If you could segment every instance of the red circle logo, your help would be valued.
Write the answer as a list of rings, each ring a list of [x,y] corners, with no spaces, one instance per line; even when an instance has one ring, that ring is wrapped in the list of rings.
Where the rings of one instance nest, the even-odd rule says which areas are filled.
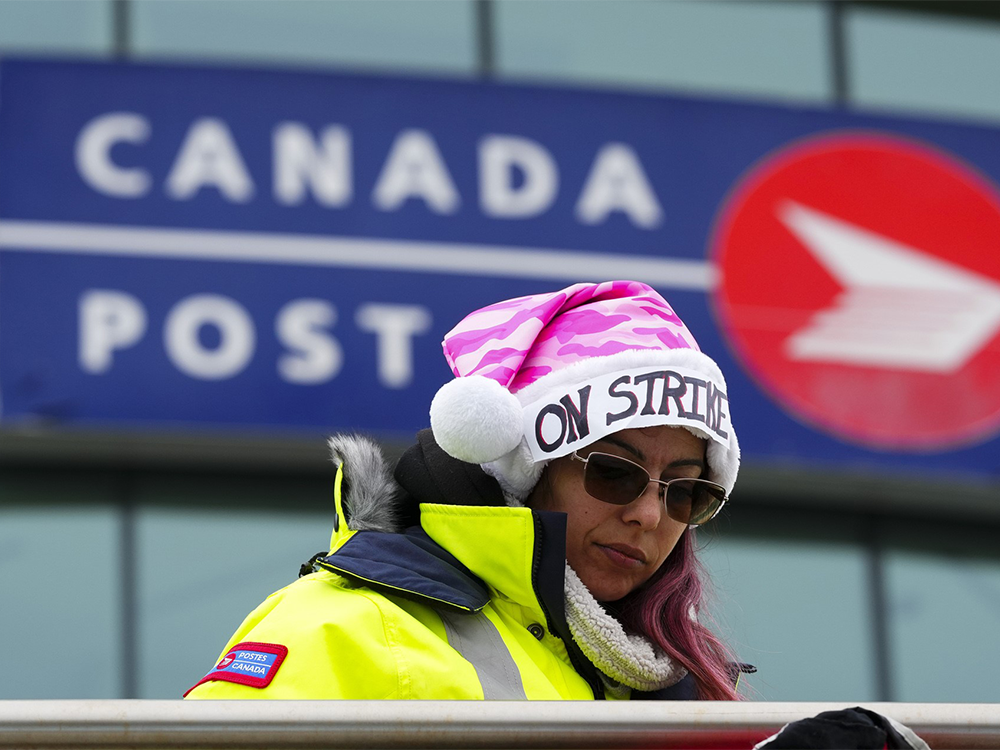
[[[714,296],[720,323],[741,361],[758,383],[794,416],[840,438],[873,447],[903,450],[935,450],[984,439],[1000,428],[1000,202],[995,186],[966,164],[934,147],[882,133],[828,135],[792,145],[764,159],[738,184],[720,211],[711,251],[722,276]]]

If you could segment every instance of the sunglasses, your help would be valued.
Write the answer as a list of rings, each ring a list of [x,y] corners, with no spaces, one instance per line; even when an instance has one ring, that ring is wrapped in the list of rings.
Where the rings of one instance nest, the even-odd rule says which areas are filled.
[[[584,485],[587,492],[596,499],[615,505],[627,505],[641,496],[650,482],[658,484],[659,495],[671,519],[688,525],[699,525],[711,520],[728,500],[725,488],[714,482],[703,479],[679,478],[663,481],[651,478],[646,469],[630,460],[601,452],[592,452],[585,458],[574,452],[570,457],[585,464]]]

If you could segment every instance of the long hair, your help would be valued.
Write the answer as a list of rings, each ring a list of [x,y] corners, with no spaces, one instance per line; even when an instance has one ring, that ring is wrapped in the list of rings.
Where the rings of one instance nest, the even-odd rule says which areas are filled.
[[[702,579],[705,573],[695,554],[695,536],[692,529],[687,529],[657,573],[651,580],[613,605],[614,611],[626,629],[643,635],[689,671],[696,681],[699,698],[705,700],[740,700],[734,685],[732,654],[719,638],[698,621],[704,590]]]

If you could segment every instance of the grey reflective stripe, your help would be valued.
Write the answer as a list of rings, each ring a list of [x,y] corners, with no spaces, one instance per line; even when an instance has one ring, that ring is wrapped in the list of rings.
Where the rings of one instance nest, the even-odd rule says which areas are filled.
[[[481,612],[462,614],[442,610],[438,610],[445,628],[449,644],[474,666],[483,689],[485,700],[527,700],[518,668],[495,625]]]

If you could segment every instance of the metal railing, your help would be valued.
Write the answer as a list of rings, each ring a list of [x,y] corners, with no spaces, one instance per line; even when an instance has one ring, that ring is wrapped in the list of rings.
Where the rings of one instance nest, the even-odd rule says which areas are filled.
[[[81,700],[77,701],[0,701],[0,748],[308,748],[411,749],[508,748],[749,748],[791,721],[851,705],[826,703],[610,702],[262,701],[207,701]],[[1000,704],[936,704],[868,703],[863,706],[907,725],[936,750],[951,748],[1000,748]]]

